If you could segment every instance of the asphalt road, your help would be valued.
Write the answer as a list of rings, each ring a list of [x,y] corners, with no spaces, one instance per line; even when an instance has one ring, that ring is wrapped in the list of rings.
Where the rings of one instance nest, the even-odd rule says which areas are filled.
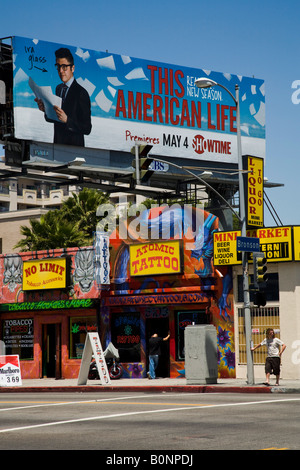
[[[282,395],[249,394],[139,393],[52,393],[29,393],[2,393],[0,397],[0,450],[105,450],[102,463],[113,464],[129,463],[134,468],[141,467],[142,460],[129,462],[106,460],[120,458],[126,453],[127,457],[139,458],[139,451],[151,451],[144,460],[153,455],[151,464],[155,464],[155,455],[160,455],[160,451],[170,451],[170,456],[187,451],[192,460],[194,451],[204,450],[247,450],[280,449],[300,450],[300,394]],[[195,466],[196,453],[193,461],[186,462],[186,466]],[[164,461],[163,455],[159,464],[170,463]]]

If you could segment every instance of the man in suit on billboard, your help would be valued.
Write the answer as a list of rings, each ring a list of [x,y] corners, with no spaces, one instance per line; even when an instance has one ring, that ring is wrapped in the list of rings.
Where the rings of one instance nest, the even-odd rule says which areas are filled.
[[[69,49],[65,48],[60,48],[55,52],[56,60],[55,66],[62,83],[56,87],[56,95],[62,97],[62,104],[61,108],[57,106],[53,106],[58,120],[53,121],[47,118],[46,113],[45,116],[46,121],[54,123],[54,143],[61,144],[65,144],[77,146],[84,146],[84,135],[89,135],[92,127],[91,122],[91,106],[89,94],[82,86],[78,84],[74,77],[75,66],[73,57]],[[38,106],[41,111],[46,112],[42,100],[36,99]]]

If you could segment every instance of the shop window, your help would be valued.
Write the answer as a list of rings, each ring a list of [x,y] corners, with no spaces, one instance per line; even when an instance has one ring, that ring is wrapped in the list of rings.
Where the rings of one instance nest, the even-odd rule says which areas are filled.
[[[70,359],[81,359],[84,347],[87,332],[93,332],[97,331],[97,327],[96,316],[90,317],[76,317],[70,318]]]
[[[5,355],[19,355],[20,360],[33,360],[34,356],[34,325],[33,318],[23,318],[21,319],[7,319],[3,320],[2,325],[3,326],[2,337],[5,347]]]
[[[114,346],[118,349],[120,357],[120,362],[140,362],[141,358],[140,345],[141,338],[140,325],[140,313],[116,313],[112,315],[111,324],[111,340]]]
[[[199,311],[189,311],[177,312],[176,321],[176,331],[177,335],[176,348],[176,360],[184,360],[185,358],[184,332],[186,327],[190,325],[197,324],[205,324],[209,323],[209,317],[204,309]]]

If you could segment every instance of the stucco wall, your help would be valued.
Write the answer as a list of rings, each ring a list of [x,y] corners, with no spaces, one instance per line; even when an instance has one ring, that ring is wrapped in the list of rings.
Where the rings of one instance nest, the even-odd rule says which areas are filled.
[[[287,348],[282,356],[281,378],[288,379],[300,379],[300,262],[285,262],[281,263],[268,263],[268,272],[278,272],[279,280],[279,302],[268,302],[267,307],[279,307],[280,311],[280,338],[286,344]],[[247,365],[239,363],[238,356],[238,308],[242,308],[242,304],[235,301],[235,328],[236,350],[237,361],[236,368],[238,378],[247,378]],[[264,369],[264,365],[254,365],[254,376],[256,381],[264,378],[265,374]],[[237,276],[242,274],[241,266],[234,267],[234,298],[237,299]],[[252,334],[252,338],[255,344],[255,338]],[[250,265],[250,274],[252,269]]]

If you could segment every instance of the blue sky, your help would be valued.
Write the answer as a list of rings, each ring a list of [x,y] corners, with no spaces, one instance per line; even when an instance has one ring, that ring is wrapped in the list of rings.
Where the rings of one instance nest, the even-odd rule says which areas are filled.
[[[300,102],[300,95],[300,91],[299,28],[300,2],[295,0],[285,2],[264,0],[256,1],[216,0],[210,3],[202,0],[184,2],[165,0],[140,1],[134,0],[116,0],[112,2],[97,0],[63,2],[54,0],[50,2],[42,0],[15,0],[11,2],[1,2],[0,36],[21,36],[120,54],[162,62],[258,78],[265,80],[266,108],[266,156],[265,175],[269,181],[283,183],[285,187],[266,190],[270,199],[284,225],[300,225],[300,213],[297,202],[300,168]],[[276,224],[265,210],[265,224],[271,226]],[[292,88],[293,82],[297,88]]]

